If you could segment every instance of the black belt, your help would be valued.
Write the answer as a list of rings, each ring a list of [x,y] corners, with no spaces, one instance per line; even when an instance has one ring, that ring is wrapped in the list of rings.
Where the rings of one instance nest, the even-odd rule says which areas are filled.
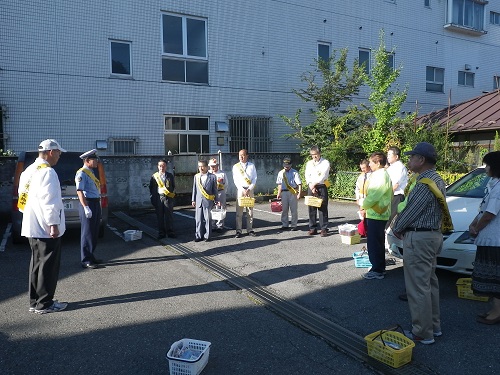
[[[285,191],[290,191],[287,189],[283,189],[280,191],[284,192]]]
[[[407,231],[424,232],[427,231],[438,231],[438,229],[424,228],[414,228],[408,227],[410,228],[406,228],[406,232]]]
[[[87,201],[98,201],[101,199],[99,198],[86,198]]]

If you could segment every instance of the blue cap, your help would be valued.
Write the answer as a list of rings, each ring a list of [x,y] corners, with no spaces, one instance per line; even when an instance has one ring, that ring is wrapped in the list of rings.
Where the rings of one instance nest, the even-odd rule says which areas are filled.
[[[416,144],[413,150],[403,153],[406,155],[413,155],[417,154],[423,156],[427,159],[432,159],[434,162],[437,161],[437,153],[433,145],[427,142],[421,142]]]

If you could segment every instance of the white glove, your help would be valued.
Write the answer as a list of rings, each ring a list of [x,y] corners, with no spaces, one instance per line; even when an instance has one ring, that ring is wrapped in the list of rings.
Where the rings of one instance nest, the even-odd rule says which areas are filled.
[[[90,208],[88,207],[90,206],[84,206],[84,210],[86,218],[90,219],[92,216],[92,212]]]

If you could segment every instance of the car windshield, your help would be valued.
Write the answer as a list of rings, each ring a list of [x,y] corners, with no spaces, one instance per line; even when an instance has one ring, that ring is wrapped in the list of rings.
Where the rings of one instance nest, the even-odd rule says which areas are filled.
[[[487,176],[484,168],[477,168],[477,169],[469,173],[452,184],[447,187],[447,196],[465,197],[476,198],[483,198],[485,194],[487,184],[491,178]]]
[[[62,185],[66,185],[75,186],[75,175],[77,170],[82,167],[83,163],[79,156],[80,153],[72,152],[67,152],[62,154],[57,164],[52,168],[57,172],[59,180]],[[35,152],[26,152],[25,161],[25,168],[34,162],[39,153]],[[94,171],[98,179],[99,177],[97,167]]]

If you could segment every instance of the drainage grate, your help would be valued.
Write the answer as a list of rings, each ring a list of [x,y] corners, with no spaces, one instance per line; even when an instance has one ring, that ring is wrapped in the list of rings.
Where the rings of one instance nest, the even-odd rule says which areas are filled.
[[[238,273],[208,257],[202,256],[197,252],[180,243],[175,243],[165,246],[201,265],[225,280],[229,284],[250,294],[252,298],[297,326],[323,339],[338,350],[347,354],[366,364],[373,369],[384,374],[409,375],[438,374],[431,369],[414,361],[398,369],[390,367],[368,356],[366,344],[364,338],[328,320],[292,301],[286,299],[250,278]],[[113,212],[116,217],[138,228],[152,237],[156,237],[156,231],[142,223],[121,212]]]

